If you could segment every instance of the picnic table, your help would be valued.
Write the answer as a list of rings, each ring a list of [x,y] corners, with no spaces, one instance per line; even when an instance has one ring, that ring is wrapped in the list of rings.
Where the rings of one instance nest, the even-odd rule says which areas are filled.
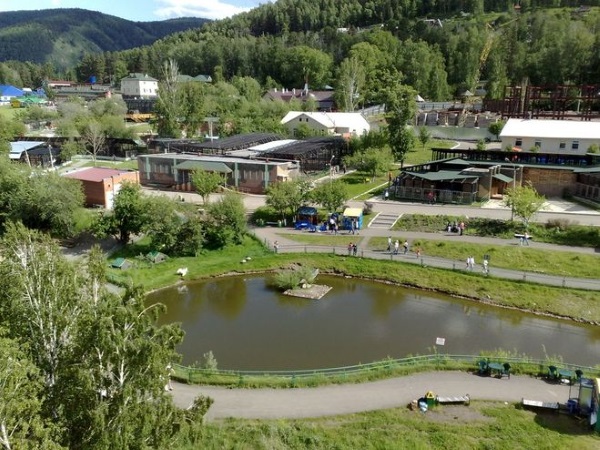
[[[559,368],[558,373],[559,380],[567,380],[570,385],[574,374],[573,371],[566,369],[560,369]]]
[[[510,366],[508,363],[490,362],[488,365],[489,370],[491,375],[495,375],[499,378],[502,378],[502,376],[507,375],[509,379],[510,377]]]

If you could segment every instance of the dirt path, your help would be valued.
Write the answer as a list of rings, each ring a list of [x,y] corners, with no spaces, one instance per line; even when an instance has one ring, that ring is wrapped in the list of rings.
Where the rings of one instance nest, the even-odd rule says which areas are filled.
[[[481,377],[471,373],[452,371],[423,373],[408,376],[358,384],[333,385],[314,388],[276,389],[230,389],[222,387],[189,385],[174,383],[172,392],[175,403],[181,407],[188,407],[194,398],[201,394],[213,398],[214,402],[207,415],[207,419],[212,421],[231,417],[253,419],[291,419],[329,416],[400,407],[405,407],[413,400],[424,396],[427,391],[431,391],[440,396],[461,396],[469,393],[472,400],[491,400],[513,402],[520,402],[522,398],[550,402],[566,403],[569,398],[569,385],[549,383],[545,380],[526,376],[513,376],[506,378]]]

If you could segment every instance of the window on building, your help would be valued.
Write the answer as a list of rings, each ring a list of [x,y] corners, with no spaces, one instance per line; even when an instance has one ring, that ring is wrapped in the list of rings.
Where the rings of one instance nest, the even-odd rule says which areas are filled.
[[[534,142],[534,147],[542,148],[541,147],[541,140],[537,139]]]
[[[566,143],[564,142],[560,142],[559,147],[559,149],[565,149],[566,147]]]
[[[522,138],[516,138],[515,141],[515,146],[517,147],[521,147],[522,145]]]
[[[572,147],[571,145],[572,150],[577,150],[579,147],[579,142],[578,140],[574,140],[573,142],[572,140]]]

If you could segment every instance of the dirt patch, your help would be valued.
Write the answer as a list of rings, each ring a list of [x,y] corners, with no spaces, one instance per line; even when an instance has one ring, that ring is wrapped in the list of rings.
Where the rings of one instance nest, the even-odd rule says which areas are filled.
[[[427,419],[433,422],[440,423],[461,423],[484,422],[491,422],[493,419],[483,414],[476,406],[470,405],[469,406],[463,405],[438,405],[430,409],[424,414]]]

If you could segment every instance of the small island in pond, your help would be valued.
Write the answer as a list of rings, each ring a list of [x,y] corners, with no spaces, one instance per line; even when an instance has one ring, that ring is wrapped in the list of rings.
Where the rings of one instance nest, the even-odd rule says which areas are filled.
[[[284,290],[284,295],[292,296],[301,298],[312,299],[320,299],[332,289],[330,286],[314,284],[314,282],[319,273],[319,270],[303,266],[295,266],[290,269],[278,273],[275,278],[275,283],[279,288]]]

